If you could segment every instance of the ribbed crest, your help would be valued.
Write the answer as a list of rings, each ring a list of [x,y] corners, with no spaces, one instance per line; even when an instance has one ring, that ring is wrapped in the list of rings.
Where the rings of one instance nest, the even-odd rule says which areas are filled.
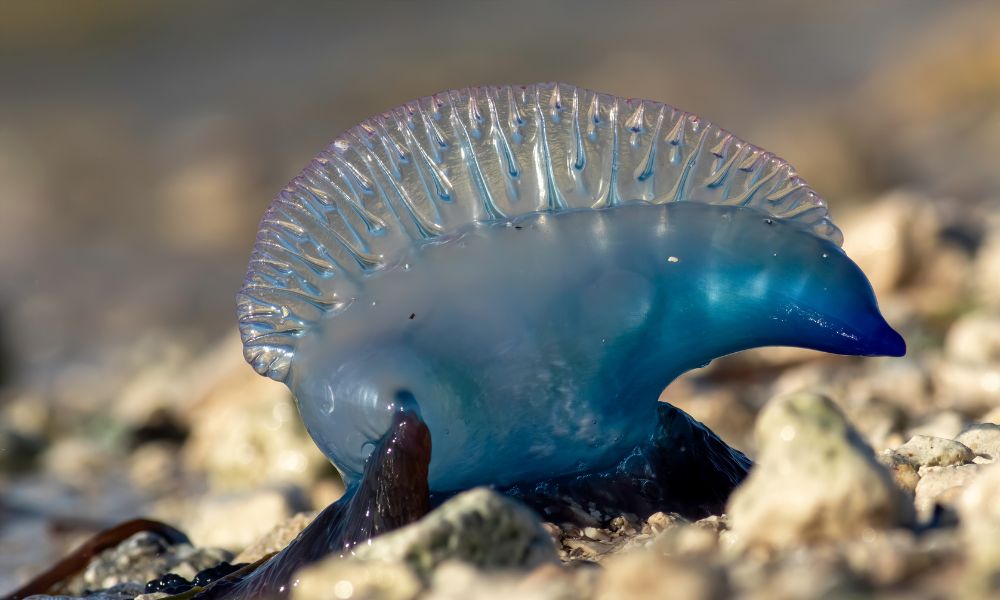
[[[660,203],[682,201],[749,206],[841,245],[842,237],[822,201],[783,160],[694,115],[657,102],[621,98],[556,83],[519,86],[492,86],[449,91],[411,102],[365,121],[340,136],[279,194],[262,219],[237,309],[246,358],[258,372],[279,380],[286,378],[298,339],[316,321],[360,293],[365,273],[381,269],[416,242],[451,232],[470,223],[501,219],[533,212],[604,208],[627,202]]]

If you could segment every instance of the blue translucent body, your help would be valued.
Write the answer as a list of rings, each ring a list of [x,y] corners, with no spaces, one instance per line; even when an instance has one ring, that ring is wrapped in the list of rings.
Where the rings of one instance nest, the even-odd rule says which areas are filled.
[[[360,477],[367,457],[402,406],[420,413],[434,440],[428,480],[432,491],[446,492],[483,484],[510,485],[612,469],[655,433],[657,396],[673,378],[714,358],[754,346],[785,345],[856,355],[902,355],[904,342],[882,319],[868,280],[839,247],[841,237],[817,195],[783,161],[698,118],[662,104],[618,98],[558,84],[452,91],[412,103],[369,120],[342,136],[283,191],[263,219],[238,309],[247,359],[258,371],[290,385],[309,433],[351,484]]]
[[[290,382],[304,419],[315,440],[350,479],[361,473],[366,447],[387,430],[392,411],[402,403],[414,403],[432,432],[431,490],[456,490],[479,484],[529,482],[557,475],[610,468],[650,436],[658,394],[673,378],[716,357],[750,347],[773,345],[799,346],[846,354],[901,354],[903,341],[880,317],[872,291],[861,271],[833,244],[746,209],[686,203],[530,216],[507,224],[472,227],[446,244],[426,244],[368,283],[367,293],[335,318],[323,322],[302,341]]]

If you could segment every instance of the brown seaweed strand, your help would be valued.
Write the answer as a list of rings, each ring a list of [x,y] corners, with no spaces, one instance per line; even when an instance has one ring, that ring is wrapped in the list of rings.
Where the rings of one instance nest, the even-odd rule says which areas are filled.
[[[85,568],[93,557],[105,550],[116,546],[136,533],[147,531],[159,534],[171,544],[189,543],[188,537],[180,531],[162,522],[146,519],[133,519],[97,533],[53,566],[35,577],[12,593],[2,598],[2,600],[20,600],[32,595],[45,594]]]

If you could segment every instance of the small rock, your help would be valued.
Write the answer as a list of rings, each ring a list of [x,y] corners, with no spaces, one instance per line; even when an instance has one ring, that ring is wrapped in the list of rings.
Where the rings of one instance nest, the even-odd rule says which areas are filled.
[[[543,527],[553,540],[557,545],[562,537],[563,533],[561,529],[556,525],[548,522],[544,522]]]
[[[624,515],[617,516],[610,523],[610,527],[616,534],[621,536],[626,535],[634,535],[639,532],[640,527],[637,521],[632,517]]]
[[[670,513],[656,512],[649,516],[643,529],[644,532],[653,533],[659,533],[686,521],[675,513]]]
[[[649,548],[668,556],[683,557],[695,557],[708,558],[718,549],[721,530],[714,529],[709,525],[694,524],[677,526],[655,536],[648,545]]]
[[[180,478],[180,465],[177,459],[178,448],[175,444],[163,441],[153,441],[141,445],[132,452],[128,467],[130,480],[140,489],[156,494],[165,494],[171,492]]]
[[[299,600],[340,599],[363,600],[409,600],[415,598],[423,588],[420,580],[406,564],[377,561],[360,562],[332,557],[309,566],[297,573],[298,584],[293,587],[292,599]]]
[[[288,519],[305,508],[301,491],[291,486],[276,488],[264,488],[251,491],[210,496],[200,501],[197,511],[191,512],[190,521],[184,525],[191,538],[197,545],[222,547],[235,552],[241,551],[266,534],[278,524]]]
[[[879,461],[889,469],[895,484],[900,488],[908,493],[913,494],[920,478],[918,471],[918,466],[914,464],[907,459],[892,450],[887,449],[878,456]]]
[[[213,489],[220,491],[240,491],[267,485],[294,484],[304,488],[317,479],[329,467],[329,463],[308,437],[286,387],[272,380],[260,377],[250,369],[241,368],[238,374],[219,384],[191,414],[191,432],[182,454],[184,465],[191,470],[206,473]]]
[[[586,537],[593,540],[600,541],[607,541],[611,538],[602,530],[594,527],[586,527],[583,532]]]
[[[935,389],[939,390],[938,405],[952,408],[967,414],[979,414],[994,407],[1000,394],[1000,364],[980,364],[950,359],[935,362],[932,373]]]
[[[901,581],[916,570],[929,567],[934,563],[918,552],[915,535],[910,531],[898,529],[897,530],[872,532],[848,543],[844,549],[845,557],[853,573],[863,575],[866,580],[875,585],[882,586],[892,585]]]
[[[277,524],[269,531],[236,556],[234,563],[254,563],[269,554],[282,550],[315,518],[318,512],[312,511],[297,514],[288,519]]]
[[[976,455],[969,447],[957,441],[929,436],[919,435],[913,437],[905,444],[896,449],[896,453],[916,466],[947,466],[963,464],[971,462]]]
[[[592,560],[596,560],[608,553],[613,549],[612,545],[608,543],[585,538],[567,538],[562,541],[562,545],[567,551],[567,558],[571,560],[575,559]]]
[[[966,445],[976,454],[991,460],[996,461],[1000,456],[1000,425],[989,423],[978,423],[970,426],[957,437],[956,440]]]
[[[809,600],[823,598],[848,598],[863,597],[856,588],[842,560],[828,546],[798,548],[794,553],[779,554],[776,560],[766,562],[748,561],[740,563],[730,574],[733,586],[739,590],[737,597],[743,600]]]
[[[903,284],[921,262],[931,256],[937,243],[939,222],[934,210],[934,203],[930,198],[904,191],[893,191],[864,206],[863,210],[847,216],[842,222],[844,230],[849,232],[844,241],[844,249],[866,274],[877,294],[887,294]]]
[[[980,583],[993,581],[994,585],[1000,575],[1000,500],[1000,464],[995,464],[984,468],[982,474],[978,477],[962,492],[958,507],[961,520],[962,535],[970,550],[968,554],[973,564],[973,568]]]
[[[958,360],[981,364],[995,363],[1000,362],[1000,313],[991,311],[982,311],[965,315],[955,322],[949,330],[945,342],[945,349],[949,356]]]
[[[927,520],[931,518],[937,505],[947,508],[953,507],[957,501],[964,487],[974,480],[984,467],[976,464],[967,464],[947,467],[926,467],[920,470],[921,478],[916,488],[914,502],[920,519]]]
[[[430,588],[421,599],[428,600],[575,600],[587,597],[592,586],[593,575],[582,570],[570,571],[551,564],[541,565],[526,575],[523,571],[510,572],[482,571],[459,561],[450,561],[443,564],[435,571]]]
[[[900,407],[875,398],[870,398],[863,406],[849,407],[846,410],[852,424],[862,435],[864,440],[874,448],[884,448],[891,444],[901,430],[906,416]]]
[[[54,442],[43,454],[42,459],[46,471],[55,475],[65,481],[84,486],[93,482],[95,478],[106,470],[109,464],[114,464],[118,457],[103,445],[95,441],[81,437],[65,437]]]
[[[417,522],[373,539],[370,544],[357,546],[353,554],[357,560],[379,560],[391,562],[405,562],[425,581],[437,565],[449,559],[464,561],[483,568],[531,568],[547,562],[559,562],[552,540],[537,517],[530,509],[507,497],[485,488],[477,488],[455,496]]]
[[[135,534],[113,548],[106,550],[90,561],[84,571],[72,579],[66,589],[73,595],[82,595],[85,590],[105,590],[120,585],[138,586],[138,590],[130,598],[143,592],[147,582],[160,577],[169,572],[174,572],[188,578],[193,577],[197,572],[231,559],[231,553],[215,548],[196,548],[188,544],[171,544],[156,533],[146,531]]]
[[[724,572],[704,561],[687,559],[671,558],[650,550],[635,550],[610,557],[602,563],[604,569],[598,581],[594,596],[595,600],[627,600],[637,598],[651,598],[697,600],[708,600],[728,597],[728,591]]]
[[[970,294],[972,266],[971,255],[961,244],[952,240],[951,236],[959,237],[958,228],[946,220],[944,224],[948,237],[941,236],[940,241],[934,248],[933,253],[916,263],[915,273],[908,283],[903,302],[920,317],[928,321],[950,319],[956,314],[967,309]]]
[[[847,373],[842,375],[847,381],[847,388],[844,397],[848,406],[860,406],[855,417],[863,417],[868,404],[874,401],[891,405],[908,414],[930,408],[933,404],[930,392],[930,379],[925,365],[916,357],[903,357],[901,358],[881,359],[875,358],[864,362],[858,375]]]
[[[760,452],[757,464],[741,487],[730,498],[727,513],[736,544],[740,546],[787,547],[795,544],[850,537],[869,529],[882,529],[909,522],[912,509],[902,492],[894,485],[889,471],[875,459],[874,454],[831,401],[825,397],[807,393],[775,397],[762,411],[757,422],[755,433]]]

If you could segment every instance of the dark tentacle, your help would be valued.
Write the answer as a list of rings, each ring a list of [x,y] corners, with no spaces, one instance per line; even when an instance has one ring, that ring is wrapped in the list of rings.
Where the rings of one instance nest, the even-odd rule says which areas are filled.
[[[601,472],[567,476],[527,486],[515,486],[504,491],[534,508],[549,520],[579,521],[582,507],[585,513],[592,508],[608,516],[631,513],[644,518],[657,511],[674,512],[693,519],[724,512],[725,504],[731,492],[746,476],[753,463],[744,454],[732,448],[706,427],[679,409],[664,402],[657,406],[658,429],[647,442],[637,447],[613,469]]]
[[[199,600],[278,598],[287,596],[295,572],[302,567],[335,553],[343,555],[355,545],[415,521],[425,515],[429,509],[427,474],[431,452],[431,438],[429,430],[417,414],[409,410],[396,413],[392,426],[367,461],[363,475],[358,484],[349,489],[342,498],[322,511],[287,547],[254,572],[241,579],[217,582],[196,596]]]

